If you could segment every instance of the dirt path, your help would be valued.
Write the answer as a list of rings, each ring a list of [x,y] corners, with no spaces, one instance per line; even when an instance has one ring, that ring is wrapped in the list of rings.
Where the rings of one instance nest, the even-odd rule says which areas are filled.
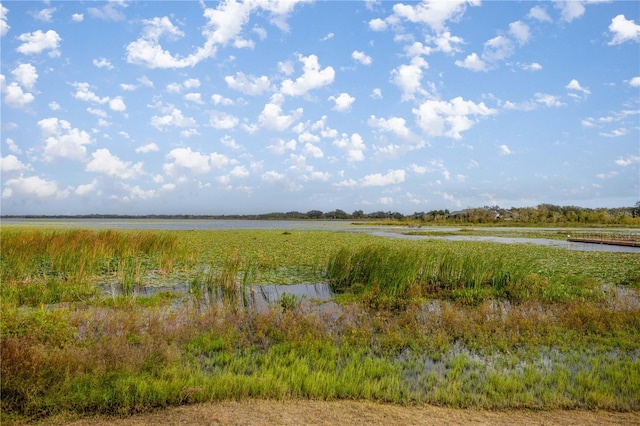
[[[67,423],[75,426],[138,425],[312,425],[464,425],[625,425],[640,425],[640,412],[628,413],[619,413],[575,410],[535,411],[520,410],[500,411],[464,410],[427,406],[405,407],[367,402],[343,401],[328,402],[324,401],[255,401],[209,403],[178,407],[149,414],[135,416],[122,419],[104,418],[88,419]]]

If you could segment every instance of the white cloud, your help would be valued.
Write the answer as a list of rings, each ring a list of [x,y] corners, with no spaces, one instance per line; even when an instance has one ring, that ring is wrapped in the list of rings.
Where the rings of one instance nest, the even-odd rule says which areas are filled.
[[[236,127],[239,123],[239,119],[235,116],[224,112],[217,111],[213,111],[210,116],[209,121],[210,126],[216,129],[232,129]]]
[[[464,44],[463,38],[456,36],[451,35],[450,31],[446,31],[439,34],[435,37],[429,37],[425,38],[436,45],[436,50],[449,54],[460,52],[460,48],[456,46],[459,44]]]
[[[185,117],[182,112],[182,111],[176,108],[173,108],[170,114],[162,116],[153,116],[151,119],[151,123],[156,129],[161,130],[165,130],[168,126],[185,127],[195,127],[196,123],[194,119],[190,117]]]
[[[543,68],[539,63],[535,62],[528,64],[521,64],[522,69],[526,70],[527,71],[538,71],[542,69]]]
[[[627,129],[625,128],[621,128],[614,130],[611,132],[602,132],[598,134],[601,136],[611,138],[619,137],[627,135],[629,133]]]
[[[361,64],[365,65],[369,65],[373,62],[371,57],[360,51],[354,50],[351,55],[353,59]]]
[[[16,81],[25,88],[30,91],[32,91],[38,78],[37,70],[33,65],[29,64],[21,64],[13,70],[12,73]]]
[[[569,96],[573,97],[577,99],[582,99],[587,97],[592,92],[587,88],[582,87],[576,79],[573,79],[564,87],[570,91]]]
[[[11,27],[8,25],[7,20],[7,15],[9,11],[8,9],[1,4],[0,5],[0,36],[5,36],[8,32]]]
[[[509,24],[509,30],[511,35],[518,41],[521,46],[527,43],[530,37],[530,31],[529,26],[521,21],[516,21]]]
[[[270,102],[265,105],[258,119],[259,125],[263,128],[278,131],[284,131],[302,116],[303,112],[303,108],[298,108],[289,115],[284,115],[281,104],[284,102],[284,97],[279,94],[274,94],[271,98]]]
[[[247,76],[242,72],[237,72],[235,76],[226,76],[225,81],[230,88],[241,92],[248,95],[254,96],[269,92],[272,90],[271,82],[267,76],[256,77],[251,75]]]
[[[4,100],[5,104],[13,108],[20,109],[32,102],[35,98],[32,94],[27,92],[23,92],[22,88],[16,82],[12,82],[10,85],[6,86],[4,84],[4,78],[2,81],[2,92],[5,93]]]
[[[16,196],[24,196],[29,197],[34,196],[39,199],[66,198],[69,194],[68,190],[61,190],[55,181],[48,181],[37,176],[25,177],[21,177],[7,180],[5,183],[5,187],[2,193],[2,198],[10,198]]]
[[[638,77],[633,77],[633,78],[629,80],[629,85],[633,87],[640,87],[640,76],[636,76]]]
[[[625,167],[635,163],[640,163],[640,156],[636,155],[630,155],[625,158],[621,157],[619,157],[615,162],[615,164]]]
[[[6,138],[5,141],[9,150],[10,151],[14,153],[19,154],[22,152],[18,146],[14,141],[14,140],[10,138]]]
[[[77,195],[82,197],[88,195],[96,190],[98,186],[98,182],[95,178],[91,183],[87,184],[82,184],[77,186],[74,192]]]
[[[275,155],[284,155],[288,150],[295,151],[297,144],[296,140],[292,139],[288,141],[281,139],[277,139],[270,144],[267,148]]]
[[[108,117],[108,116],[107,112],[101,109],[94,108],[88,107],[87,110],[87,112],[98,117],[104,118]]]
[[[56,9],[55,7],[51,8],[46,8],[41,10],[37,12],[30,12],[31,16],[35,19],[44,22],[49,22],[52,20],[52,16]]]
[[[499,146],[499,154],[502,155],[512,155],[514,152],[506,145],[504,144]]]
[[[126,3],[122,1],[111,1],[101,7],[91,7],[87,9],[88,13],[93,17],[107,21],[121,21],[125,19],[125,16],[119,8],[123,7],[127,7]]]
[[[612,171],[608,173],[602,173],[596,174],[596,178],[597,177],[600,179],[609,179],[613,178],[618,175],[618,172],[614,171]]]
[[[321,42],[327,41],[333,38],[336,35],[332,32],[329,32],[326,36],[320,39]]]
[[[38,30],[31,33],[24,33],[17,37],[22,43],[16,50],[21,53],[27,55],[38,54],[46,50],[50,50],[49,55],[53,57],[57,57],[61,54],[58,50],[60,41],[62,40],[55,30],[48,30],[45,34],[42,30]]]
[[[109,97],[101,98],[90,90],[91,85],[90,87],[89,83],[83,82],[75,82],[71,85],[76,89],[76,93],[73,95],[75,99],[102,104],[109,102]]]
[[[82,22],[84,19],[84,15],[79,13],[76,13],[72,14],[71,20],[74,22]]]
[[[135,152],[138,153],[144,153],[155,152],[159,151],[159,146],[155,143],[150,143],[136,148]]]
[[[341,93],[338,97],[331,96],[327,99],[335,102],[333,109],[337,111],[344,112],[350,110],[351,106],[356,99],[347,93]]]
[[[585,13],[585,8],[582,1],[570,0],[565,0],[563,1],[559,1],[555,3],[557,7],[561,9],[561,15],[563,20],[567,22],[571,22],[575,19],[580,17]]]
[[[126,105],[123,100],[122,97],[118,96],[118,97],[110,99],[109,102],[109,106],[113,111],[122,112],[126,110],[127,109]]]
[[[365,159],[364,152],[367,148],[361,136],[357,133],[353,133],[350,137],[346,134],[342,134],[341,138],[334,141],[333,144],[344,151],[345,151],[346,155],[346,159],[349,163],[358,161],[362,161]]]
[[[95,172],[105,174],[109,176],[125,179],[134,178],[143,174],[142,166],[144,165],[140,162],[133,164],[130,162],[124,162],[114,155],[107,149],[99,149],[92,153],[92,158],[84,170],[91,172]]]
[[[418,124],[427,135],[432,136],[445,136],[457,139],[462,139],[461,132],[468,130],[481,118],[490,116],[496,114],[497,111],[488,107],[482,102],[477,104],[472,101],[466,101],[461,97],[457,97],[448,102],[446,101],[428,100],[421,104],[418,109],[414,108],[412,111],[416,116]]]
[[[371,115],[368,120],[368,125],[374,128],[380,129],[383,131],[392,133],[401,138],[407,139],[413,136],[412,132],[408,128],[405,119],[401,117],[392,117],[388,119],[382,118],[377,118],[375,115]]]
[[[446,1],[432,0],[425,0],[415,5],[395,4],[393,8],[394,15],[400,18],[403,18],[411,22],[425,24],[431,27],[435,32],[440,33],[446,30],[446,21],[450,21],[457,22],[463,15],[466,10],[467,4],[474,6],[480,5],[480,0],[450,0]]]
[[[3,173],[22,172],[32,170],[32,167],[28,164],[26,165],[19,160],[15,155],[9,155],[0,158],[0,169]]]
[[[212,102],[213,101],[214,105],[221,105],[225,106],[234,105],[234,101],[231,99],[227,98],[220,94],[213,94],[211,97]]]
[[[429,66],[427,62],[420,56],[416,56],[411,59],[411,64],[403,64],[391,71],[391,81],[402,90],[402,95],[401,99],[404,101],[415,99],[415,94],[427,95],[426,91],[422,87],[421,83],[423,76],[423,69],[427,69]]]
[[[109,70],[111,70],[114,68],[111,62],[105,58],[101,57],[102,58],[94,59],[92,60],[93,65],[99,68],[105,68]]]
[[[474,52],[467,56],[463,61],[457,60],[455,61],[455,65],[459,67],[471,70],[476,72],[483,71],[487,71],[488,67],[486,63],[479,57],[477,53]]]
[[[370,29],[373,31],[383,31],[387,28],[387,24],[386,21],[379,18],[375,18],[375,19],[370,20],[368,24]]]
[[[48,106],[52,111],[56,111],[60,110],[61,106],[55,101],[53,101],[49,103]]]
[[[224,167],[229,161],[227,157],[223,155],[215,153],[209,154],[204,154],[192,151],[188,146],[187,148],[175,148],[166,155],[166,159],[170,161],[163,165],[163,169],[166,174],[174,178],[183,179],[184,173],[187,172],[194,175],[199,175],[206,174],[214,168],[220,167]]]
[[[634,20],[627,20],[624,15],[620,14],[613,18],[609,27],[609,31],[613,34],[613,38],[607,45],[616,45],[624,43],[628,41],[636,41],[640,40],[640,25],[636,24]]]
[[[192,92],[184,95],[184,100],[192,102],[198,104],[204,104],[201,97],[201,93]]]
[[[37,121],[39,126],[45,139],[44,158],[47,161],[52,161],[58,158],[64,158],[77,161],[84,161],[86,154],[86,149],[85,145],[91,144],[92,140],[90,136],[87,132],[72,127],[68,121],[53,117]]]
[[[487,41],[484,45],[484,50],[482,56],[483,60],[490,62],[495,62],[503,60],[511,56],[514,52],[514,48],[513,43],[509,38],[502,36],[497,36]]]
[[[535,102],[543,105],[547,107],[559,107],[565,105],[557,96],[549,94],[539,92],[534,94]]]
[[[380,88],[374,88],[371,93],[370,96],[372,99],[382,99],[383,97],[382,92]]]
[[[339,182],[334,186],[341,187],[349,187],[353,188],[364,187],[372,187],[394,185],[401,183],[405,181],[405,171],[400,169],[395,170],[390,170],[385,175],[378,173],[368,175],[357,181],[351,179]]]
[[[539,6],[535,6],[530,9],[528,16],[527,14],[527,16],[542,22],[552,22],[552,20],[543,7]]]
[[[321,70],[317,55],[312,55],[306,56],[298,55],[299,61],[303,63],[303,74],[294,81],[290,79],[286,79],[282,82],[280,92],[286,95],[293,96],[304,96],[310,91],[330,84],[334,81],[335,73],[334,69],[330,65]]]
[[[137,86],[133,84],[121,83],[120,86],[122,90],[127,91],[135,91],[137,88]]]

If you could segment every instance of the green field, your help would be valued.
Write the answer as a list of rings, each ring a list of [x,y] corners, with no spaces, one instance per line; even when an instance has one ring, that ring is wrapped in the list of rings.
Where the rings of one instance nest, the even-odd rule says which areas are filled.
[[[554,408],[640,411],[640,258],[639,254],[568,250],[534,245],[379,238],[362,232],[254,230],[172,231],[49,229],[4,226],[1,230],[1,384],[3,421],[45,421],[52,416],[75,418],[99,414],[124,415],[202,401],[253,398],[276,399],[359,399],[404,404],[427,403],[456,407],[550,409]],[[330,302],[284,294],[267,309],[257,309],[246,301],[246,294],[264,284],[328,283],[335,294]],[[147,296],[142,290],[155,287],[164,289]]]

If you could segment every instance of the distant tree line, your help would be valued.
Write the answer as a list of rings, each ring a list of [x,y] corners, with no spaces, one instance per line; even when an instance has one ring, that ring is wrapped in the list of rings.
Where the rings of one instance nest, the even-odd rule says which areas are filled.
[[[276,212],[254,215],[127,215],[105,214],[73,215],[3,215],[2,218],[25,218],[32,219],[55,218],[99,219],[219,219],[264,220],[386,220],[439,224],[472,224],[495,223],[548,224],[558,225],[565,224],[617,224],[640,225],[640,200],[632,207],[608,208],[598,208],[594,209],[575,206],[560,206],[549,204],[541,204],[536,207],[512,207],[507,210],[496,205],[472,208],[457,211],[441,210],[433,210],[426,212],[416,212],[410,215],[389,211],[379,211],[366,213],[362,210],[355,210],[351,214],[339,209],[326,212],[315,210],[304,212],[293,211],[287,212]]]

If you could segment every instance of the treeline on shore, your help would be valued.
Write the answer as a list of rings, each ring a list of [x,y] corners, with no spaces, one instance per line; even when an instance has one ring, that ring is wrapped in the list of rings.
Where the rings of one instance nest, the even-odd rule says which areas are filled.
[[[304,212],[296,211],[246,215],[154,215],[89,214],[85,215],[3,215],[2,218],[51,219],[170,219],[188,220],[192,219],[225,220],[391,220],[427,223],[463,223],[476,224],[489,223],[556,224],[612,224],[629,225],[640,224],[640,200],[633,207],[599,208],[594,209],[575,206],[560,206],[549,204],[541,204],[535,207],[512,207],[507,209],[497,206],[488,206],[464,209],[459,211],[439,210],[424,211],[406,215],[399,212],[381,211],[366,213],[362,210],[355,210],[351,214],[339,209],[326,212],[315,210]]]

